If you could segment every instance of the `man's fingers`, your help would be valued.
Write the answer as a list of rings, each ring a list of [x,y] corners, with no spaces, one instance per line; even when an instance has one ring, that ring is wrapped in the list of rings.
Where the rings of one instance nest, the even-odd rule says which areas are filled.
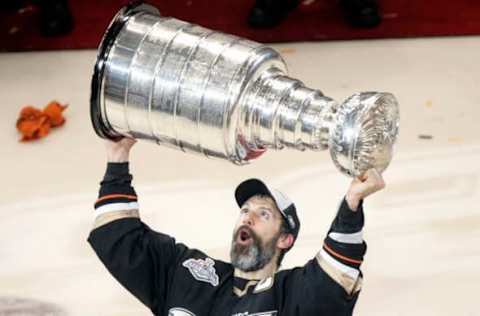
[[[365,172],[361,177],[355,178],[352,181],[348,192],[346,193],[351,197],[355,197],[359,200],[363,199],[371,194],[380,190],[385,187],[385,183],[382,176],[378,171],[374,169],[370,169]]]
[[[368,169],[368,170],[363,173],[363,174],[358,177],[354,178],[359,182],[365,182],[375,176],[374,172],[376,172],[376,170],[374,169]]]
[[[137,140],[133,138],[125,137],[123,138],[119,141],[122,145],[130,146],[133,146],[136,142]]]
[[[127,137],[122,137],[121,139],[115,140],[105,139],[105,141],[107,144],[114,145],[132,145],[137,142],[137,140],[133,138]]]
[[[137,140],[133,138],[126,138],[126,141],[131,144],[133,145],[134,144],[138,141]]]
[[[366,182],[368,182],[370,186],[378,190],[383,189],[385,186],[385,182],[381,174],[375,169],[370,169],[365,173],[367,174],[367,178]]]
[[[376,169],[372,168],[372,169],[367,170],[362,176],[354,179],[352,184],[354,184],[357,186],[362,188],[362,190],[373,191],[377,191],[382,189],[385,187],[385,183],[383,178],[382,176]]]

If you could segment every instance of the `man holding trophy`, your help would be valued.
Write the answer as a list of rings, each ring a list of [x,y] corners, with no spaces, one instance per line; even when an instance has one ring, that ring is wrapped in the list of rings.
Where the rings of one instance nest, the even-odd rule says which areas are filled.
[[[278,271],[284,255],[293,245],[300,229],[300,222],[294,205],[284,193],[270,188],[257,179],[246,180],[236,188],[235,197],[240,209],[237,222],[234,228],[230,254],[231,263],[215,260],[200,251],[188,248],[171,237],[154,231],[140,220],[136,195],[131,183],[132,177],[129,173],[129,152],[136,140],[124,138],[117,142],[106,141],[108,164],[95,208],[95,225],[89,237],[89,242],[112,275],[126,288],[157,315],[201,315],[351,315],[362,284],[360,268],[366,249],[362,236],[364,218],[362,202],[365,197],[383,188],[385,184],[380,174],[374,169],[368,170],[362,179],[355,178],[351,183],[322,246],[319,239],[319,251],[315,257],[302,267],[289,270]]]
[[[108,165],[95,206],[95,223],[88,240],[101,260],[113,276],[156,315],[182,316],[189,315],[275,316],[280,315],[351,315],[362,284],[361,266],[366,249],[362,236],[364,198],[386,186],[381,175],[391,161],[399,125],[398,103],[391,93],[367,92],[355,94],[340,104],[317,90],[306,87],[302,82],[288,76],[285,63],[278,52],[264,45],[160,15],[157,9],[148,5],[134,4],[123,8],[112,21],[101,43],[92,79],[91,120],[97,134],[106,140]],[[176,242],[174,238],[154,231],[140,220],[138,203],[128,165],[129,153],[137,138],[208,157],[223,159],[241,166],[259,157],[268,149],[279,150],[286,147],[301,150],[329,151],[335,165],[341,172],[354,178],[349,187],[326,237],[314,258],[303,266],[289,270],[278,271],[285,253],[292,248],[299,232],[300,222],[295,205],[285,194],[256,179],[248,179],[238,185],[234,195],[240,210],[233,232],[229,263],[211,258],[205,253]]]

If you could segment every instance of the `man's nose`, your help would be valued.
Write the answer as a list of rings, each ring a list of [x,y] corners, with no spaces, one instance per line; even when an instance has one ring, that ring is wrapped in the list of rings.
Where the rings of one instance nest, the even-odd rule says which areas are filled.
[[[250,226],[253,226],[254,222],[253,216],[252,212],[248,212],[248,213],[244,215],[242,220],[242,224]]]

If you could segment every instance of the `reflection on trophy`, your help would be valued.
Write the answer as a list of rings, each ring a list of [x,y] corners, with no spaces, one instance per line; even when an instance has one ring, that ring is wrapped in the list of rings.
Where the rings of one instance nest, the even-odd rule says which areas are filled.
[[[398,134],[399,119],[398,104],[391,93],[366,92],[353,95],[340,105],[317,90],[308,88],[300,81],[288,76],[285,63],[277,51],[262,44],[214,31],[169,17],[162,17],[154,7],[142,4],[127,6],[118,13],[110,25],[101,43],[92,81],[91,116],[94,128],[99,136],[114,139],[124,136],[149,140],[186,151],[229,160],[237,164],[245,164],[261,155],[267,148],[280,149],[287,147],[302,150],[329,150],[334,163],[342,172],[352,176],[358,176],[373,166],[382,173],[391,161],[393,146]]]

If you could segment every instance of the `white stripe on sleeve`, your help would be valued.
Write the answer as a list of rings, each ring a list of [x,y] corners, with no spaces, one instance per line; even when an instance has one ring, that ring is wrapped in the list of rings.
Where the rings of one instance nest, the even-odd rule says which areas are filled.
[[[339,270],[343,272],[353,279],[356,280],[359,275],[359,271],[340,262],[335,259],[322,248],[320,251],[320,256],[326,261],[333,266]]]
[[[118,211],[138,210],[139,206],[138,202],[130,202],[126,203],[113,203],[104,205],[99,207],[95,209],[94,214],[94,218],[96,218],[101,215],[106,213]]]
[[[363,231],[360,231],[356,233],[348,234],[333,232],[329,233],[329,237],[338,242],[353,244],[359,244],[363,243]]]

